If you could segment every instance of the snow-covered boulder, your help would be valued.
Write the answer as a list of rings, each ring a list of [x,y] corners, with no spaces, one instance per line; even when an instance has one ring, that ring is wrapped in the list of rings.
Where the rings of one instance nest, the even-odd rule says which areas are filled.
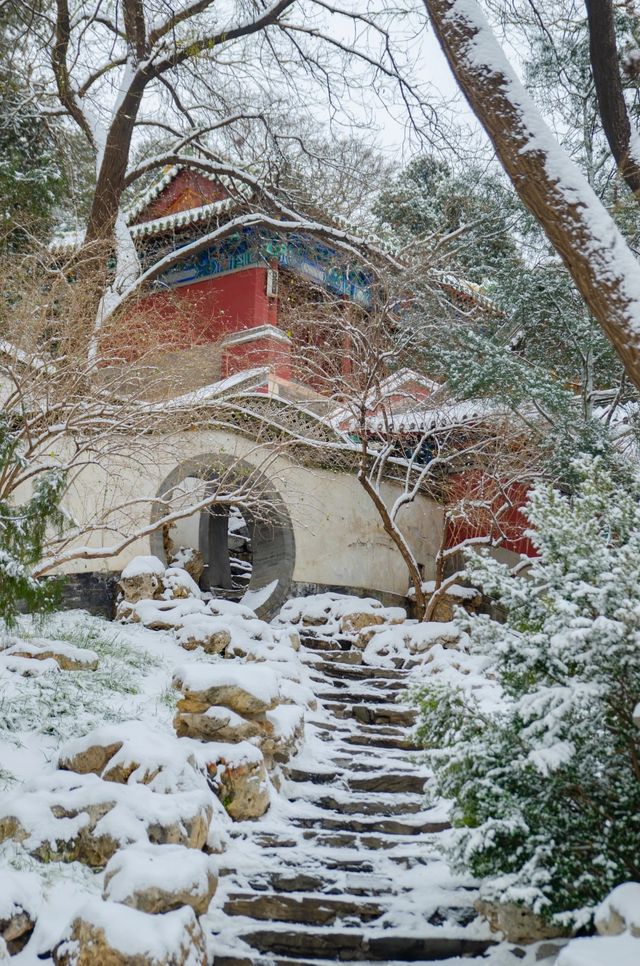
[[[14,955],[22,949],[28,940],[34,927],[41,901],[41,887],[39,877],[33,873],[4,868],[0,872],[0,939],[3,943],[8,954]]]
[[[200,599],[202,594],[198,585],[187,570],[176,566],[173,566],[166,569],[162,578],[162,587],[163,585],[162,597],[166,599],[185,599],[191,597],[196,599]]]
[[[16,655],[8,656],[4,654],[0,654],[0,665],[2,668],[26,678],[42,677],[47,675],[60,673],[60,667],[54,659],[38,660],[17,656]]]
[[[178,737],[187,737],[205,741],[213,740],[233,743],[254,738],[261,738],[264,733],[264,725],[255,721],[246,719],[232,710],[224,707],[211,707],[202,713],[179,713],[174,720],[174,724]]]
[[[449,648],[458,648],[468,641],[468,637],[462,633],[454,622],[410,622],[394,627],[385,626],[374,630],[364,648],[363,663],[371,665],[389,666],[403,662],[411,663],[416,656],[423,655],[434,647]]]
[[[92,774],[82,775],[59,771],[28,783],[0,800],[0,842],[10,839],[20,844],[31,854],[43,861],[78,861],[93,867],[102,867],[119,848],[134,842],[175,843],[200,850],[206,842],[213,811],[209,795],[200,790],[163,794],[155,793],[143,785],[124,786],[104,781]]]
[[[115,725],[106,725],[64,745],[59,754],[58,764],[61,769],[82,774],[94,773],[107,781],[123,784],[141,783],[163,793],[200,788],[204,787],[204,779],[192,754],[173,736],[161,733],[138,721],[128,721]]]
[[[205,914],[217,887],[217,873],[215,860],[201,852],[176,845],[136,844],[117,852],[110,860],[105,868],[103,898],[121,903],[144,912],[155,914],[165,913],[189,905],[197,915]]]
[[[214,598],[209,603],[208,607],[210,612],[215,615],[222,617],[239,618],[250,621],[255,620],[259,620],[255,612],[249,607],[239,602],[223,599],[225,598]],[[265,624],[261,620],[260,624]]]
[[[204,558],[198,549],[181,547],[176,550],[171,554],[170,561],[170,565],[177,568],[184,569],[196,583],[199,581],[204,570]]]
[[[605,936],[613,936],[621,934],[628,930],[632,936],[640,938],[640,882],[625,882],[614,888],[597,909],[595,915],[595,925],[599,934]],[[640,956],[640,944],[638,950]]]
[[[454,619],[456,608],[463,607],[467,610],[473,612],[477,610],[482,603],[482,596],[479,590],[454,583],[449,586],[437,602],[432,617],[433,621],[449,622]],[[422,589],[428,599],[433,593],[435,588],[435,581],[427,581],[422,584]],[[410,598],[415,596],[415,592],[412,587],[406,595]]]
[[[308,632],[315,629],[325,635],[343,634],[348,635],[358,634],[363,628],[386,623],[399,623],[407,619],[404,609],[394,607],[386,608],[375,598],[362,598],[350,595],[328,592],[301,598],[293,598],[285,603],[273,622],[274,626],[293,625]]]
[[[162,579],[165,573],[165,566],[157,556],[137,556],[124,568],[120,576],[119,585],[125,600],[131,602],[135,602],[145,599],[152,599],[162,588]]]
[[[95,651],[70,645],[66,642],[41,638],[34,638],[27,641],[13,637],[3,651],[4,658],[21,658],[33,661],[55,661],[59,668],[66,671],[93,670],[98,669],[99,657]]]
[[[501,933],[507,942],[527,944],[568,935],[568,931],[561,927],[550,924],[521,903],[493,901],[482,898],[473,903],[476,910],[488,920],[491,930],[497,933]]]
[[[154,966],[207,966],[206,944],[202,929],[192,909],[188,906],[161,916],[156,916],[113,902],[92,898],[82,906],[65,931],[61,941],[53,952],[54,966]]]
[[[564,947],[557,958],[555,966],[636,966],[640,961],[640,940],[626,933],[618,936],[602,936],[574,939]]]
[[[269,781],[263,754],[259,747],[246,741],[235,744],[216,742],[202,742],[184,738],[182,740],[208,775],[211,783],[229,816],[235,821],[242,821],[261,817],[268,810],[270,802]]]
[[[179,627],[176,631],[176,639],[178,644],[187,650],[194,650],[200,647],[207,653],[214,654],[222,653],[230,643],[232,639],[231,631],[224,620],[207,614],[196,613],[187,615],[182,619]]]
[[[218,664],[214,665],[190,664],[176,669],[173,676],[173,685],[183,693],[183,697],[178,703],[179,711],[194,713],[202,713],[210,707],[219,706],[229,708],[239,714],[259,714],[273,709],[279,702],[280,695],[278,679],[275,673],[268,668],[248,665]]]
[[[270,802],[269,781],[265,763],[263,758],[260,762],[246,762],[238,764],[228,764],[220,774],[221,788],[220,797],[229,816],[235,821],[253,820],[263,816],[268,809]]]
[[[261,747],[265,755],[273,758],[280,763],[285,763],[300,749],[304,736],[304,709],[294,704],[287,705],[283,704],[265,714],[268,731],[261,742]]]
[[[122,601],[118,608],[117,617],[124,621],[139,623],[152,630],[170,630],[181,627],[185,619],[195,614],[202,615],[208,615],[206,603],[199,599],[190,598],[181,600],[163,600],[143,599],[133,603]]]

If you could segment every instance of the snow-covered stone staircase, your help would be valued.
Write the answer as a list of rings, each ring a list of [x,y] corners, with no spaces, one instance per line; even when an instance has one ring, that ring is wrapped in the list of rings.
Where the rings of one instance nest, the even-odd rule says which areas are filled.
[[[223,858],[217,908],[209,917],[217,951],[215,966],[253,966],[259,964],[298,966],[330,962],[423,963],[480,957],[492,944],[485,927],[477,919],[473,906],[474,891],[453,878],[442,858],[441,842],[448,826],[443,812],[425,810],[423,787],[427,774],[411,738],[414,711],[396,700],[407,686],[407,671],[364,666],[359,650],[351,649],[349,641],[309,634],[303,638],[302,655],[310,668],[319,702],[318,710],[307,714],[307,749],[291,763],[279,800],[259,823],[239,823],[234,827],[232,841]]]

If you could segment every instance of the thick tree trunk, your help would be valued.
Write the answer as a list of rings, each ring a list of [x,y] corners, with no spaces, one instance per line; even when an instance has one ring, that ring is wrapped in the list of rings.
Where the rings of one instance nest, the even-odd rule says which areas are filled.
[[[619,65],[612,0],[585,0],[588,19],[590,44],[590,58],[602,127],[621,175],[631,190],[640,200],[640,166],[631,153],[631,126],[625,101]]]
[[[640,389],[640,268],[625,240],[578,168],[566,155],[548,128],[505,57],[475,0],[424,0],[432,25],[453,72],[472,109],[492,141],[498,156],[521,199],[538,220],[549,239],[563,260],[589,308],[619,355],[631,380]]]
[[[140,73],[129,89],[108,131],[98,172],[85,238],[87,244],[98,242],[112,242],[115,225],[125,187],[125,180],[129,159],[132,136],[146,81],[144,75]]]

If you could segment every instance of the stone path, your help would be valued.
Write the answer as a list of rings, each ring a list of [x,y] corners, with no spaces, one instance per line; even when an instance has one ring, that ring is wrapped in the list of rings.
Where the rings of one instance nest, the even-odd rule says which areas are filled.
[[[492,945],[485,927],[477,920],[472,904],[475,893],[452,878],[441,858],[441,840],[448,826],[437,810],[425,811],[423,788],[426,775],[411,739],[412,709],[395,701],[406,685],[406,671],[363,667],[360,652],[349,649],[349,643],[310,634],[303,641],[304,660],[310,664],[320,705],[317,712],[308,714],[311,754],[295,761],[283,790],[286,797],[261,822],[235,825],[231,847],[222,858],[219,911],[211,918],[216,937],[216,966],[253,966],[259,964],[299,966],[332,962],[407,963],[479,959]]]

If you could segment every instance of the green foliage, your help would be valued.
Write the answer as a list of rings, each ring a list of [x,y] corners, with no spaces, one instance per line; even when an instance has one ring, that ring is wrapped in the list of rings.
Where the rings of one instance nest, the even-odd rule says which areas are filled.
[[[469,578],[500,602],[506,615],[504,625],[481,615],[465,620],[473,654],[485,662],[484,676],[495,684],[491,698],[475,699],[473,690],[424,684],[415,694],[420,717],[420,736],[434,768],[434,791],[452,801],[456,832],[451,856],[456,866],[485,880],[482,887],[489,896],[526,905],[547,918],[564,923],[587,924],[597,903],[619,882],[639,879],[637,817],[640,812],[640,730],[632,719],[640,700],[640,483],[623,472],[617,478],[598,460],[585,459],[574,470],[581,481],[573,498],[543,486],[532,492],[528,513],[540,557],[530,566],[529,579],[511,578],[506,567],[488,558],[472,557]]]
[[[444,236],[464,228],[447,246],[451,269],[460,268],[469,280],[481,283],[487,280],[498,266],[516,261],[519,256],[509,221],[514,209],[512,196],[498,179],[473,167],[463,172],[454,172],[445,162],[430,156],[421,156],[412,161],[378,198],[374,207],[381,228],[405,245],[413,239],[434,234]]]
[[[59,505],[66,481],[63,473],[53,469],[36,476],[30,496],[18,503],[0,496],[0,618],[11,626],[22,604],[31,612],[51,609],[55,605],[59,592],[59,582],[54,580],[38,581],[32,575],[33,566],[41,559],[46,532],[49,527],[63,528],[63,516]],[[24,461],[18,450],[17,436],[12,431],[7,415],[0,414],[0,475],[9,478],[24,467]]]
[[[54,206],[61,195],[63,186],[55,141],[48,123],[29,101],[26,90],[20,88],[13,77],[0,66],[0,198],[0,231],[3,246],[13,249],[23,247],[30,233],[43,235],[50,229]]]
[[[100,660],[96,671],[78,671],[48,674],[33,678],[22,678],[12,674],[12,690],[8,696],[5,690],[0,697],[0,740],[20,745],[21,735],[34,733],[50,736],[59,742],[87,732],[103,723],[114,723],[138,717],[142,706],[141,687],[145,672],[160,665],[160,661],[147,651],[131,647],[123,636],[94,621],[73,625],[65,614],[65,621],[52,617],[41,618],[34,628],[37,637],[42,634],[97,652]],[[29,635],[21,626],[20,638],[28,641]]]

